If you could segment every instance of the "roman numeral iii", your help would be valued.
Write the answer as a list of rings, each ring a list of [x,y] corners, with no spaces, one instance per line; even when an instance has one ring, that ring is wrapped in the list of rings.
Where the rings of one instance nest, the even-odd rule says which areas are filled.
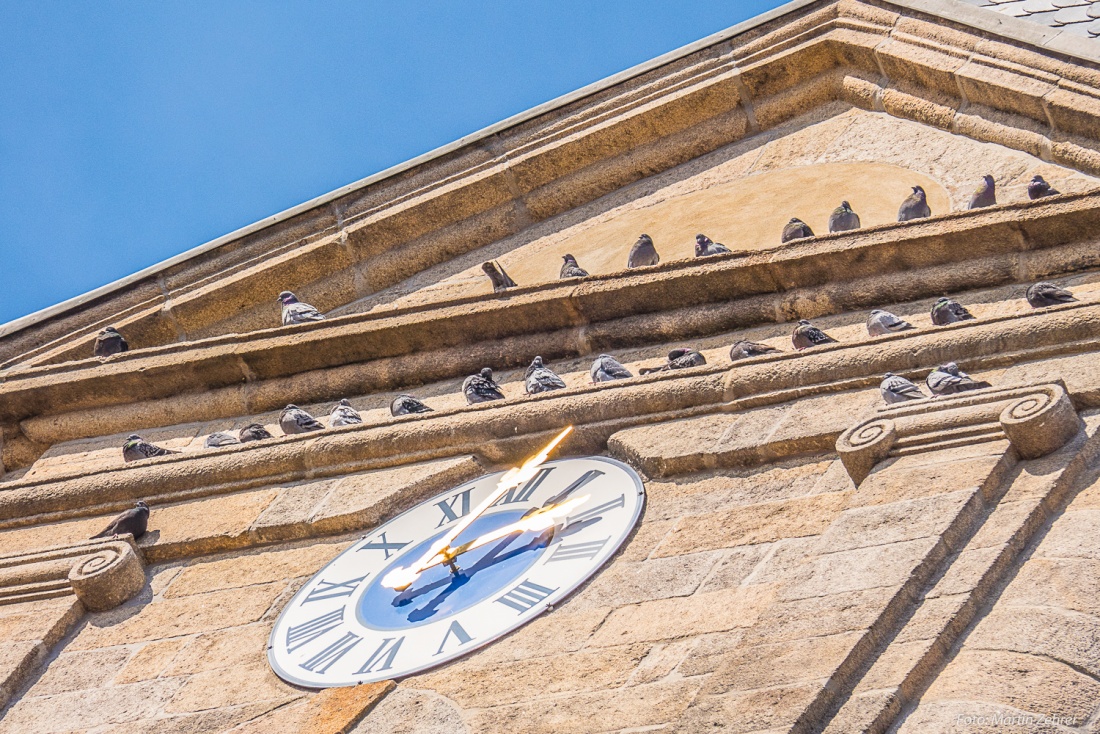
[[[522,614],[547,598],[558,589],[545,587],[525,579],[514,589],[496,599],[495,601],[510,607]]]
[[[610,537],[601,540],[571,544],[562,544],[557,547],[547,562],[567,561],[578,560],[590,560],[596,557],[610,538]]]

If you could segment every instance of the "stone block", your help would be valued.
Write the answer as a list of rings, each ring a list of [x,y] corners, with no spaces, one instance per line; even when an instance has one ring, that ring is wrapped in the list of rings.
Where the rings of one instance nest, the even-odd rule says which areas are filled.
[[[678,668],[678,673],[686,677],[692,677],[711,673],[723,666],[730,656],[742,647],[745,630],[736,629],[721,632],[691,637],[670,644],[682,644],[687,646],[687,653]]]
[[[164,671],[165,676],[178,676],[194,674],[249,661],[256,661],[266,659],[266,647],[270,630],[266,624],[252,624],[205,632],[193,638],[172,658],[171,663]]]
[[[882,465],[862,482],[852,497],[851,506],[869,506],[914,499],[952,492],[983,484],[993,470],[1001,463],[1003,452],[975,457],[963,457],[950,460],[913,465],[918,456],[894,460]],[[930,455],[920,457],[927,461]],[[932,451],[932,455],[941,453]]]
[[[148,533],[139,541],[148,562],[153,563],[236,548],[246,544],[248,529],[277,494],[275,490],[261,489],[226,495],[202,498],[176,504],[152,507]]]
[[[162,679],[126,685],[67,692],[47,697],[25,696],[15,703],[0,722],[0,734],[52,734],[60,732],[93,730],[98,727],[120,727],[128,722],[150,719],[160,713],[182,683],[179,679]]]
[[[647,559],[675,524],[675,520],[653,520],[643,517],[633,534],[626,542],[619,552],[617,559],[621,561],[641,561]]]
[[[712,731],[716,729],[737,734],[769,730],[788,731],[793,723],[818,695],[826,682],[822,680],[816,683],[783,686],[743,692],[736,692],[713,696],[699,696],[677,724],[680,731]]]
[[[858,507],[841,512],[822,535],[816,549],[823,554],[869,546],[889,544],[940,535],[964,513],[971,517],[980,510],[981,502],[977,486],[954,492],[866,507]]]
[[[179,651],[191,641],[187,638],[174,638],[172,639],[148,643],[139,649],[116,675],[114,681],[119,684],[133,683],[156,678],[162,674]]]
[[[273,700],[291,700],[302,695],[301,691],[284,682],[273,673],[266,660],[260,655],[258,659],[246,660],[235,665],[208,670],[191,676],[164,708],[165,713],[184,713]]]
[[[629,677],[627,685],[643,685],[661,680],[678,668],[685,660],[688,653],[695,649],[707,636],[701,638],[691,638],[665,643],[658,643],[651,646],[647,654]],[[715,637],[725,638],[732,637],[728,633],[717,633]]]
[[[45,696],[73,691],[104,687],[124,665],[130,656],[129,650],[122,648],[108,648],[108,649],[65,652],[49,663],[44,673],[34,684],[34,696]]]
[[[894,644],[902,644],[939,638],[948,634],[959,635],[970,621],[970,617],[962,613],[965,605],[971,600],[970,594],[958,594],[953,596],[940,596],[923,599],[913,614],[894,639]]]
[[[978,592],[980,584],[996,567],[1003,571],[1007,550],[1006,546],[993,546],[982,548],[972,548],[968,545],[966,549],[950,562],[951,564],[932,590],[926,594],[928,598]]]
[[[1100,510],[1073,509],[1058,517],[1036,551],[1036,557],[1047,558],[1084,558],[1100,560],[1100,548],[1095,541],[1097,529],[1100,525]]]
[[[1045,558],[1033,557],[1028,559],[1003,593],[1000,603],[1015,606],[1053,606],[1093,615],[1100,616],[1100,561],[1090,559],[1068,558]]]
[[[936,639],[919,639],[905,642],[894,642],[875,659],[871,667],[859,681],[856,690],[862,692],[900,688],[914,670],[922,668],[922,672],[930,672],[922,662],[936,644]]]
[[[708,679],[705,691],[709,696],[733,691],[742,691],[833,678],[841,664],[865,635],[861,632],[849,632],[761,645],[744,645],[732,651],[720,667]],[[767,665],[761,665],[761,661],[767,661]]]
[[[602,570],[570,603],[572,609],[619,607],[663,598],[688,596],[697,590],[718,560],[718,552],[708,552],[666,557],[657,557],[641,562],[628,562],[617,560]]]
[[[894,544],[869,547],[817,556],[807,561],[794,572],[794,582],[780,592],[780,598],[791,600],[880,587],[901,588],[923,562],[937,555],[942,557],[945,553],[938,537],[928,537]]]
[[[84,613],[84,609],[74,597],[68,596],[59,598],[4,606],[0,606],[0,640],[11,641],[39,640],[48,646],[52,646],[71,629]]]
[[[768,543],[763,545],[743,546],[723,551],[718,562],[702,587],[702,591],[711,591],[739,586],[746,580],[761,563],[772,548]]]
[[[819,635],[837,635],[848,632],[868,630],[881,615],[886,607],[897,593],[893,587],[881,587],[864,590],[845,592],[790,601],[777,601],[758,621],[753,627],[745,631],[745,644],[756,645],[793,641]]]
[[[331,490],[340,479],[326,479],[297,483],[283,488],[256,520],[253,526],[253,532],[259,537],[265,540],[306,537],[307,523],[315,508]]]
[[[1044,656],[1064,663],[1095,678],[1100,678],[1100,617],[1049,607],[997,606],[981,621],[967,640],[966,645],[968,650],[1000,650]]]
[[[314,542],[303,547],[281,549],[267,548],[243,553],[213,561],[198,560],[193,562],[182,570],[167,587],[164,597],[172,598],[277,581],[311,576],[351,544],[346,541],[334,542]]]
[[[581,648],[602,624],[611,612],[610,608],[574,610],[568,601],[490,645],[474,653],[471,659],[482,665],[487,665],[491,662],[522,660],[575,651]]]

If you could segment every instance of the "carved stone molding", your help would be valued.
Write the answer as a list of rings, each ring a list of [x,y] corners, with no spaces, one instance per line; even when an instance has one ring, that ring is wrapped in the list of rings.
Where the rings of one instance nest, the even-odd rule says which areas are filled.
[[[1032,459],[1047,455],[1066,444],[1078,431],[1079,419],[1063,384],[1059,382],[1029,386],[985,389],[945,398],[932,398],[879,408],[875,417],[863,421],[844,432],[836,442],[837,451],[848,473],[857,484],[868,476],[877,463],[889,458],[992,441],[1007,439],[1021,458]]]
[[[117,539],[94,540],[74,545],[0,557],[0,606],[65,596],[73,593],[89,611],[104,611],[115,607],[133,597],[145,586],[144,559],[130,535]]]

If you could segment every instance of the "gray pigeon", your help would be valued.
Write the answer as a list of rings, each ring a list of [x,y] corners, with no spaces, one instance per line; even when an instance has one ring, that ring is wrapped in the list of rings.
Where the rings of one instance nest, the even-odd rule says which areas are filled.
[[[400,394],[393,399],[390,407],[392,416],[398,416],[419,413],[433,412],[433,409],[427,406],[421,401],[407,394]]]
[[[281,414],[279,420],[280,425],[285,435],[300,434],[324,429],[324,426],[308,413],[293,404],[288,404]]]
[[[888,371],[880,385],[880,391],[886,403],[893,404],[919,399],[923,399],[927,397],[914,382]]]
[[[239,435],[239,439],[241,443],[261,440],[273,438],[272,434],[265,429],[261,424],[253,423],[240,430]]]
[[[108,326],[99,333],[95,340],[93,351],[93,356],[98,357],[106,357],[127,351],[129,347],[125,338],[112,326]]]
[[[239,444],[241,440],[226,432],[217,432],[209,435],[205,440],[203,445],[207,448],[213,448],[226,446],[230,445]]]
[[[1027,187],[1028,195],[1031,200],[1035,200],[1043,197],[1057,195],[1061,193],[1044,180],[1041,175],[1035,175]]]
[[[911,193],[902,203],[898,213],[898,221],[902,222],[920,218],[926,218],[931,216],[931,211],[927,201],[925,190],[920,186],[913,186]]]
[[[916,328],[910,323],[890,312],[883,310],[876,309],[871,311],[866,325],[869,335],[874,336],[878,336]]]
[[[345,398],[340,400],[338,404],[334,406],[330,414],[330,426],[335,427],[359,424],[363,423],[362,416],[351,405],[349,401]]]
[[[283,291],[279,295],[277,300],[282,303],[282,321],[283,325],[299,324],[324,320],[324,316],[312,305],[300,302],[291,291]]]
[[[792,333],[792,342],[795,348],[800,350],[829,343],[837,343],[837,340],[828,335],[820,329],[814,326],[806,319],[801,320]]]
[[[511,279],[498,262],[490,261],[482,264],[482,269],[490,279],[493,285],[494,292],[499,292],[512,287],[516,287],[516,283]]]
[[[126,534],[131,534],[135,541],[139,539],[146,533],[150,511],[148,505],[143,501],[137,501],[134,507],[120,514],[102,531],[92,536],[92,539],[110,537],[115,537]]]
[[[841,205],[834,210],[831,214],[828,221],[829,232],[840,232],[858,229],[861,227],[860,217],[852,210],[848,201],[842,201]]]
[[[593,362],[590,369],[590,376],[593,384],[603,382],[625,379],[633,377],[632,373],[628,370],[616,359],[612,355],[600,354]]]
[[[945,325],[967,320],[973,320],[975,317],[964,307],[955,301],[946,297],[942,297],[933,304],[931,311],[931,319],[934,325]]]
[[[565,383],[561,378],[544,364],[541,356],[536,356],[527,369],[524,376],[525,389],[528,394],[533,394],[565,388]]]
[[[730,253],[732,251],[722,244],[714,242],[710,238],[703,234],[696,234],[695,254],[696,258]]]
[[[987,382],[973,380],[970,376],[959,369],[956,363],[950,362],[936,368],[926,377],[926,384],[935,395],[951,395],[971,390],[986,388],[992,386]]]
[[[969,201],[968,208],[969,210],[997,205],[996,199],[995,182],[993,176],[989,175],[984,175],[982,182],[973,193]]]
[[[813,237],[815,236],[811,228],[804,222],[797,218],[792,218],[784,228],[782,233],[781,242],[786,243],[798,239]]]
[[[590,274],[579,266],[574,256],[570,254],[563,255],[564,262],[560,270],[559,277],[561,279],[576,277],[584,277]]]
[[[730,351],[730,357],[731,361],[736,361],[747,358],[768,354],[781,352],[781,350],[766,344],[754,342],[746,340],[740,340],[733,344]]]
[[[1026,292],[1026,299],[1032,307],[1038,308],[1076,301],[1072,293],[1050,282],[1041,282],[1031,285]]]
[[[484,367],[479,374],[467,377],[462,386],[462,390],[467,400],[468,404],[472,404],[504,399],[505,397],[500,387],[493,379],[493,374],[490,368]]]
[[[633,268],[656,265],[660,260],[652,239],[648,234],[641,234],[636,242],[632,246],[628,256],[627,268]]]
[[[181,452],[160,447],[149,443],[136,434],[132,434],[127,437],[123,447],[123,457],[126,462],[134,461],[173,454],[179,454]]]
[[[658,367],[640,369],[639,373],[643,375],[662,371],[684,369],[703,365],[707,364],[705,358],[697,351],[687,348],[677,348],[668,353],[666,363]]]

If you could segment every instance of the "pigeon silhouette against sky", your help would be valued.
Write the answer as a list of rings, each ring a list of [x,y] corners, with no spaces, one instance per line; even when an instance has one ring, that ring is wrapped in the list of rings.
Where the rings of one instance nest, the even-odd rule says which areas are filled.
[[[888,311],[876,309],[871,311],[866,325],[869,335],[874,336],[878,336],[916,328],[910,323]]]
[[[989,175],[985,175],[981,182],[971,195],[968,206],[970,210],[996,205],[996,188],[993,176]]]
[[[600,354],[593,362],[590,368],[590,375],[592,383],[599,383],[630,378],[634,375],[611,355]]]
[[[1049,282],[1040,282],[1032,285],[1026,290],[1026,299],[1033,308],[1038,308],[1073,302],[1077,300],[1070,291]]]
[[[324,320],[325,318],[316,308],[309,304],[300,302],[291,291],[283,291],[279,295],[277,300],[282,304],[282,321],[283,325],[299,324]]]
[[[840,232],[860,229],[861,225],[859,216],[852,210],[848,201],[842,201],[841,205],[834,210],[831,214],[828,221],[829,232]]]
[[[128,462],[140,460],[172,454],[177,454],[182,452],[160,447],[147,442],[138,434],[131,434],[127,438],[123,446],[123,455],[124,461]]]
[[[899,209],[898,216],[898,221],[901,222],[922,218],[926,218],[931,216],[931,211],[927,202],[926,193],[922,186],[912,186],[912,192],[902,203]]]
[[[525,389],[528,394],[534,394],[566,388],[565,382],[545,364],[541,356],[536,356],[527,369],[524,376]]]
[[[930,390],[936,395],[951,395],[971,390],[990,387],[990,383],[982,381],[975,381],[966,373],[961,371],[955,362],[949,362],[938,367],[927,376],[926,383]]]
[[[212,448],[230,445],[239,444],[241,440],[226,432],[218,432],[208,435],[203,444],[207,448]]]
[[[797,218],[792,218],[784,227],[781,238],[781,243],[786,243],[798,239],[813,237],[815,236],[811,228],[804,222]]]
[[[695,257],[704,257],[722,254],[727,254],[732,251],[723,244],[715,242],[703,234],[696,234]]]
[[[288,404],[281,414],[279,420],[280,426],[286,435],[300,434],[324,429],[323,425],[307,412],[292,404]]]
[[[102,531],[92,536],[92,539],[110,537],[115,537],[129,533],[133,535],[134,540],[138,540],[146,533],[150,511],[148,505],[143,501],[137,501],[134,507],[120,514]]]
[[[837,340],[833,338],[807,320],[804,319],[799,321],[792,333],[792,342],[795,348],[801,351],[811,347],[832,343],[837,343]]]
[[[904,377],[887,372],[880,386],[880,392],[886,403],[891,404],[926,398],[927,397],[916,384]]]
[[[485,367],[476,375],[472,375],[466,378],[463,384],[462,389],[468,404],[472,404],[504,399],[504,395],[499,386],[493,379],[493,373],[491,368]]]
[[[563,264],[559,273],[559,279],[578,277],[584,277],[590,274],[578,265],[577,261],[574,256],[570,254],[563,255]]]
[[[1035,175],[1029,183],[1027,188],[1029,199],[1035,200],[1043,197],[1057,195],[1061,193],[1045,181],[1041,175]]]
[[[345,398],[339,401],[333,408],[330,414],[330,426],[336,427],[359,424],[363,423],[361,415],[353,408],[348,400]]]
[[[952,299],[946,297],[942,297],[933,304],[930,314],[933,325],[945,325],[961,321],[970,320],[975,318],[967,309]]]
[[[499,263],[494,261],[482,263],[482,269],[490,279],[492,283],[494,292],[499,292],[512,287],[516,287],[516,283],[510,278]]]
[[[754,342],[746,340],[741,340],[734,343],[730,350],[730,357],[731,361],[736,361],[765,354],[780,353],[781,350],[766,344]]]
[[[638,239],[632,246],[628,256],[627,268],[633,268],[642,267],[655,265],[659,263],[660,258],[655,248],[652,238],[647,234],[641,234]]]
[[[113,326],[109,326],[99,332],[96,338],[93,349],[93,356],[98,357],[106,357],[127,351],[129,348],[128,342]]]
[[[239,433],[239,440],[242,443],[273,438],[272,434],[265,429],[261,424],[253,423],[241,429]]]
[[[639,373],[643,375],[662,371],[684,369],[705,365],[706,361],[702,354],[690,348],[679,348],[671,350],[668,354],[666,362],[662,365],[657,367],[640,369]]]
[[[412,396],[405,394],[399,394],[391,402],[390,408],[392,416],[398,416],[419,413],[433,412],[433,409],[427,406],[420,400]]]

